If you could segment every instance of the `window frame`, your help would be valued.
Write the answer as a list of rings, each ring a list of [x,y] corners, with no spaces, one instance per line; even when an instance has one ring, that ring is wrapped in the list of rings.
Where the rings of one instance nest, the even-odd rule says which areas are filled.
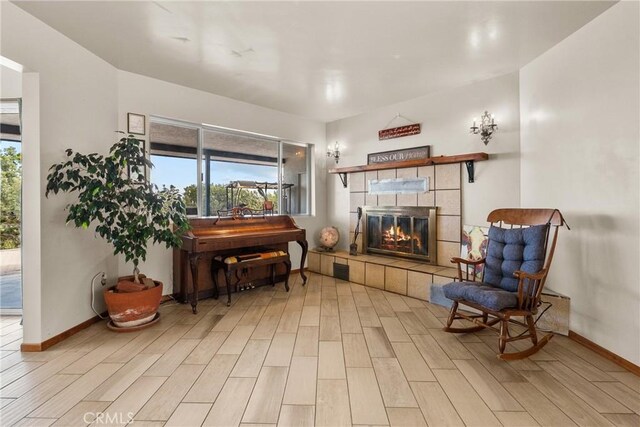
[[[285,144],[290,145],[297,146],[305,149],[305,157],[306,161],[305,164],[307,176],[306,207],[307,205],[306,213],[299,213],[291,216],[312,216],[312,208],[311,203],[312,199],[312,167],[313,145],[289,140],[280,140],[279,164],[283,158]],[[278,173],[279,181],[282,179],[282,169],[279,165]],[[279,203],[283,203],[281,199]]]
[[[206,212],[204,193],[204,176],[203,166],[205,159],[203,145],[205,132],[215,132],[254,138],[275,143],[277,147],[278,157],[277,162],[278,204],[280,208],[279,215],[300,216],[312,216],[313,208],[312,203],[313,199],[312,195],[315,189],[313,182],[313,163],[312,158],[314,153],[313,144],[290,140],[253,132],[245,131],[204,123],[199,124],[177,119],[173,119],[155,115],[149,115],[149,126],[155,123],[197,130],[196,188],[197,192],[197,217],[203,217]],[[283,158],[284,144],[299,146],[305,149],[306,153],[307,188],[306,197],[306,213],[288,214],[282,212],[283,202],[282,180],[283,176]],[[151,142],[150,137],[146,155],[150,158],[151,154]]]

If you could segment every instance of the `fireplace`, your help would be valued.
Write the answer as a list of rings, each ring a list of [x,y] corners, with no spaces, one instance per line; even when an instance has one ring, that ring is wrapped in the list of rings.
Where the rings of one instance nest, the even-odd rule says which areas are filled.
[[[374,207],[364,206],[363,211],[363,252],[397,256],[421,260],[431,264],[436,264],[436,207]]]

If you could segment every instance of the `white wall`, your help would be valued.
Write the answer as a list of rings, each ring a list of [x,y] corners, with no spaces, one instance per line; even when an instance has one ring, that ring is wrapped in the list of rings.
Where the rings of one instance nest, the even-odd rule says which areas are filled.
[[[639,146],[640,142],[639,119],[640,115],[639,96],[639,4],[635,2],[620,2],[523,68],[520,75],[522,161],[521,166],[521,194],[523,206],[546,206],[560,208],[573,230],[562,230],[548,285],[554,289],[571,297],[571,329],[636,364],[640,364],[640,285],[638,270],[640,258],[639,241]]]
[[[269,109],[147,77],[123,71],[118,71],[118,84],[119,122],[120,129],[126,130],[126,114],[132,112],[182,120],[194,123],[204,123],[274,136],[293,141],[315,144],[315,198],[312,204],[315,208],[315,216],[295,216],[296,223],[307,230],[307,237],[311,246],[315,236],[325,223],[325,206],[326,170],[324,166],[325,146],[325,124],[320,122]],[[172,264],[171,251],[161,246],[156,246],[150,249],[147,261],[141,269],[144,273],[165,283],[165,293],[172,291]],[[290,245],[293,268],[299,268],[300,247],[294,243]],[[131,274],[131,267],[120,261],[120,274]]]
[[[329,123],[327,127],[327,143],[332,144],[337,140],[343,148],[339,166],[350,166],[366,164],[368,153],[426,145],[431,145],[432,155],[451,155],[476,152],[486,152],[490,154],[490,161],[476,162],[475,183],[468,183],[466,169],[462,166],[462,224],[484,225],[488,214],[492,209],[500,207],[517,207],[520,203],[518,74],[513,73],[451,90],[443,91],[385,107],[353,117]],[[338,175],[330,175],[328,179],[328,222],[339,228],[342,236],[348,236],[349,224],[349,190],[343,188]],[[416,122],[422,123],[422,134],[378,142],[377,131],[384,128],[398,113]],[[479,117],[486,110],[495,115],[500,128],[486,147],[477,135],[470,135],[468,131],[474,117]],[[390,125],[397,126],[407,123],[399,119]],[[349,242],[343,238],[340,243],[343,248],[348,247]],[[331,160],[331,167],[336,165]]]
[[[31,211],[25,213],[26,219],[42,230],[39,248],[24,248],[23,268],[33,273],[34,280],[25,280],[25,298],[24,343],[39,343],[90,318],[93,314],[88,303],[90,278],[98,271],[106,271],[115,276],[117,265],[109,247],[90,232],[65,226],[65,205],[72,199],[65,196],[44,197],[47,171],[50,165],[63,159],[66,147],[86,152],[102,151],[112,143],[117,125],[117,81],[115,68],[9,2],[1,2],[1,51],[2,55],[22,64],[36,82],[28,87],[37,93],[23,93],[24,112],[39,122],[39,129],[27,128],[26,120],[23,145],[25,186],[24,191],[25,209],[31,206]],[[32,313],[30,296],[41,296],[41,313]],[[42,283],[38,282],[39,262],[42,269]],[[40,148],[37,152],[30,143],[38,144],[38,132]],[[32,111],[36,103],[39,96],[39,111]],[[33,212],[40,205],[40,212]],[[26,234],[35,230],[25,230]]]

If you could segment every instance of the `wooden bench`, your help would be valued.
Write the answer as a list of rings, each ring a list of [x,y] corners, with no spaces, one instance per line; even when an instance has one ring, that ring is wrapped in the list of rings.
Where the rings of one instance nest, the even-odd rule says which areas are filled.
[[[219,256],[212,259],[211,266],[211,273],[214,284],[214,297],[218,299],[218,271],[223,268],[225,276],[227,293],[227,306],[231,305],[231,281],[235,272],[237,280],[234,285],[237,293],[238,286],[242,280],[237,273],[246,272],[251,268],[263,266],[269,266],[272,287],[275,285],[275,268],[277,264],[284,263],[286,268],[285,285],[286,291],[289,291],[288,281],[291,269],[291,264],[289,254],[283,251],[275,250],[248,254],[242,254],[223,257]]]

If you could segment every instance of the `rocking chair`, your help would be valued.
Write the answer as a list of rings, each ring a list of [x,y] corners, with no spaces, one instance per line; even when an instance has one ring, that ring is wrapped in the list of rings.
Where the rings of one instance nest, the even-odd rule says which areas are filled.
[[[487,255],[482,259],[474,261],[456,257],[451,260],[458,267],[458,281],[443,286],[445,296],[454,301],[444,331],[454,333],[472,333],[488,328],[499,332],[499,358],[505,360],[521,359],[530,356],[542,348],[552,337],[551,332],[539,340],[536,333],[534,317],[541,303],[540,298],[554,253],[559,227],[567,224],[558,209],[521,209],[511,208],[493,210],[486,220],[491,223],[488,235]],[[506,343],[522,339],[531,339],[532,347],[519,352],[505,353]],[[509,331],[510,322],[526,327],[529,333],[512,336]],[[451,327],[455,319],[469,320],[478,326],[464,328]],[[482,314],[468,314],[458,310],[460,304],[477,309]],[[482,282],[477,281],[477,268],[480,264],[484,266]],[[521,316],[525,319],[523,323],[512,318]],[[499,323],[499,330],[492,325]],[[506,224],[510,228],[502,228]]]

